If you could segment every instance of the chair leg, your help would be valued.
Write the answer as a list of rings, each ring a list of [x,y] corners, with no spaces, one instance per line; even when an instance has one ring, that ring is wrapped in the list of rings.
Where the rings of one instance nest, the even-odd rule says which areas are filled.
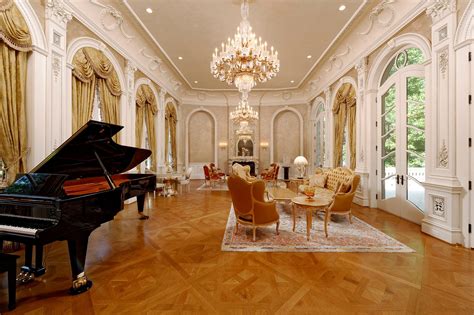
[[[235,231],[234,230],[234,235],[237,235],[238,231],[238,226],[239,228],[238,222],[236,222]]]
[[[328,232],[327,227],[330,216],[330,212],[328,208],[326,211],[324,222],[324,227],[326,239],[328,236]]]
[[[349,213],[349,221],[351,225],[352,223],[352,215],[350,211]]]
[[[253,230],[253,242],[257,241],[256,240],[256,227],[254,227]]]
[[[280,222],[278,221],[277,220],[276,227],[276,234],[279,235],[279,226]]]

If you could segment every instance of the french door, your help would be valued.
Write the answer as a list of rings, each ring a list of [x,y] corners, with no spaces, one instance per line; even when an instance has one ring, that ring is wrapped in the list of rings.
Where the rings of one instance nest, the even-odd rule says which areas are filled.
[[[387,79],[380,88],[377,102],[379,119],[377,123],[378,139],[377,151],[378,159],[377,174],[378,182],[377,207],[416,223],[421,224],[423,216],[425,194],[423,184],[425,177],[425,88],[423,70],[415,69],[417,66],[408,67],[396,73]]]

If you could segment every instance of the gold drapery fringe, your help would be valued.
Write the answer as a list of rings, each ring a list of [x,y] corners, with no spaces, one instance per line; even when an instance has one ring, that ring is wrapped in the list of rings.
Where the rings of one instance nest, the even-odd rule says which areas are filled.
[[[349,83],[344,83],[337,92],[332,110],[334,117],[334,131],[333,162],[334,167],[341,166],[342,162],[343,152],[344,132],[347,123],[348,133],[348,139],[350,151],[350,168],[355,170],[356,164],[356,93],[354,87]]]
[[[0,0],[0,39],[4,41],[9,47],[18,51],[27,52],[32,50],[32,39],[25,20],[18,8],[13,0]]]
[[[151,159],[152,157],[151,170],[156,172],[156,144],[155,121],[154,117],[158,111],[155,97],[153,92],[149,86],[144,84],[139,86],[136,96],[136,144],[138,148],[142,146],[143,123],[144,117],[147,130],[147,134],[149,142],[150,149],[152,152]]]

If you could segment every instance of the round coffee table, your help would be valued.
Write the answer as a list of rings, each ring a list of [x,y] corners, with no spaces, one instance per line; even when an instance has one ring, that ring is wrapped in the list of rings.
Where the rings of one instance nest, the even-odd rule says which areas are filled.
[[[306,211],[307,231],[307,240],[310,240],[310,231],[312,227],[312,214],[313,210],[320,211],[325,211],[331,202],[331,199],[326,198],[316,197],[309,199],[305,196],[298,196],[291,199],[292,203],[293,230],[295,232],[296,220],[296,208],[301,208]]]

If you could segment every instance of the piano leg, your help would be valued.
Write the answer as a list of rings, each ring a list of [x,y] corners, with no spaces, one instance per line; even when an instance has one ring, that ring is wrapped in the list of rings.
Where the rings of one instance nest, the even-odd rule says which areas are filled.
[[[24,284],[34,280],[34,269],[32,265],[32,261],[33,245],[31,244],[25,244],[25,260],[24,265],[20,268],[20,272],[17,276],[16,281],[20,284]]]
[[[144,208],[144,206],[146,194],[142,194],[137,196],[137,201],[138,213],[140,216],[139,220],[145,220],[149,218],[149,216],[143,214]]]
[[[68,240],[68,245],[70,261],[72,273],[73,282],[69,292],[74,295],[82,293],[86,291],[92,287],[92,281],[88,280],[84,273],[84,269],[87,251],[88,239],[89,235],[75,240]]]
[[[43,275],[46,271],[43,265],[43,246],[42,244],[38,244],[37,246],[36,244],[35,259],[35,266],[34,273],[36,277]]]

